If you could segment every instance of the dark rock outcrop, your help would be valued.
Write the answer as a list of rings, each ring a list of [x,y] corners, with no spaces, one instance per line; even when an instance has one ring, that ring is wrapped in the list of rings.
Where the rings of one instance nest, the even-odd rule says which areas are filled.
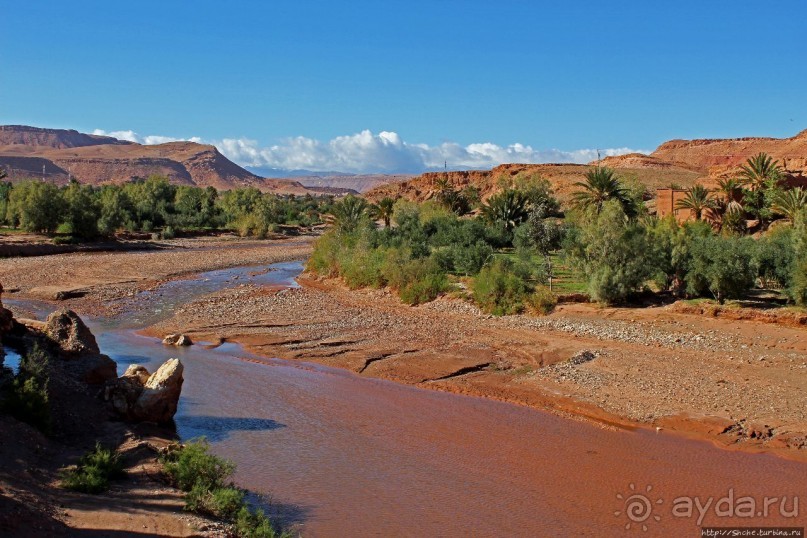
[[[100,353],[95,337],[76,313],[67,309],[61,309],[49,315],[43,332],[65,353],[72,355],[79,355],[89,353]]]
[[[94,385],[101,384],[116,377],[117,373],[116,364],[111,358],[101,353],[94,336],[78,315],[71,310],[63,309],[49,315],[42,330],[45,336],[59,348],[63,369],[76,379],[85,383]]]

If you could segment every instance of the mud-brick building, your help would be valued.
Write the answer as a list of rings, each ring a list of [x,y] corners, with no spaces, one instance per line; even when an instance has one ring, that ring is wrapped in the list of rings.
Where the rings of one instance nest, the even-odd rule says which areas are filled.
[[[687,190],[683,189],[662,188],[656,190],[656,209],[658,218],[663,218],[669,215],[673,214],[678,222],[684,222],[688,220],[694,219],[694,215],[690,209],[677,208],[678,202],[686,197]]]

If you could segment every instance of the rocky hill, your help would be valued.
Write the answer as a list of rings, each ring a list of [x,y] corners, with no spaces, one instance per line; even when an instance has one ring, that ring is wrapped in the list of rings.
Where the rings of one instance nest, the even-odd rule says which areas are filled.
[[[585,180],[585,174],[593,165],[565,164],[504,164],[487,171],[475,171],[437,172],[427,173],[405,182],[383,185],[365,193],[368,198],[375,201],[386,196],[395,198],[399,197],[419,201],[427,200],[436,195],[436,183],[446,177],[455,188],[461,189],[467,186],[473,186],[479,189],[484,200],[520,175],[539,176],[549,181],[557,196],[562,200],[567,200],[576,189],[574,183]],[[622,167],[619,172],[622,177],[630,181],[638,181],[645,185],[650,191],[673,184],[688,186],[694,184],[701,175],[699,172],[673,166],[669,167]]]
[[[567,164],[505,164],[488,171],[471,171],[427,173],[407,181],[379,186],[365,193],[370,200],[377,200],[386,196],[399,197],[420,201],[429,199],[435,195],[437,181],[446,177],[457,189],[471,185],[481,190],[483,199],[500,189],[502,184],[519,175],[539,175],[549,181],[559,198],[565,201],[576,188],[573,183],[583,180],[586,172],[594,165],[613,167],[625,180],[641,182],[651,194],[656,188],[674,185],[685,189],[696,183],[714,185],[716,180],[736,173],[738,167],[750,157],[760,152],[767,153],[780,162],[794,184],[807,184],[807,129],[791,138],[759,138],[680,140],[665,142],[649,155],[634,153],[606,158],[585,165]]]
[[[108,137],[84,134],[73,130],[47,129],[24,126],[0,126],[0,168],[5,169],[11,181],[29,178],[41,178],[61,184],[66,183],[71,176],[83,183],[96,185],[125,182],[154,175],[165,175],[173,183],[204,187],[209,186],[224,190],[238,187],[253,186],[267,192],[302,195],[307,193],[334,192],[334,189],[307,188],[295,180],[263,178],[246,170],[229,160],[213,146],[189,142],[175,142],[153,145],[143,145]]]
[[[716,178],[731,174],[736,167],[744,162],[750,157],[760,152],[765,152],[780,162],[787,173],[793,176],[807,176],[807,129],[794,136],[784,139],[755,137],[727,139],[671,140],[660,145],[650,156],[664,161],[685,163],[712,178]]]

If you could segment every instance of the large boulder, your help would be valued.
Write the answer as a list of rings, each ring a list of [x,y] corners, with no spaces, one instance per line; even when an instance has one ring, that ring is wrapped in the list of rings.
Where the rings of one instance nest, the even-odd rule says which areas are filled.
[[[93,334],[76,313],[68,309],[62,309],[50,314],[45,323],[44,332],[51,340],[59,346],[64,353],[74,355],[80,355],[89,353],[99,354],[100,350]]]
[[[77,314],[70,309],[62,309],[50,314],[42,327],[38,329],[50,340],[57,345],[60,351],[59,356],[63,361],[62,366],[73,378],[89,384],[101,384],[116,377],[117,373],[116,363],[108,356],[100,353],[99,347],[93,334]]]
[[[144,422],[167,423],[171,421],[176,412],[183,382],[183,364],[176,358],[167,360],[156,372],[150,375],[142,365],[130,365],[124,375],[107,383],[103,396],[117,414],[125,420],[133,422]]]

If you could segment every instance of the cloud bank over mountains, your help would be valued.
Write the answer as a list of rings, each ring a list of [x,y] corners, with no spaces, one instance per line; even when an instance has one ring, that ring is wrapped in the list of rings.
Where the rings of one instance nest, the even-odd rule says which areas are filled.
[[[432,146],[404,141],[396,132],[384,131],[375,134],[368,130],[355,134],[337,137],[325,142],[302,136],[292,137],[272,146],[262,146],[255,140],[247,138],[212,140],[203,140],[199,137],[179,138],[157,135],[140,136],[133,131],[105,131],[97,128],[92,134],[109,136],[143,144],[156,144],[182,140],[213,144],[227,157],[242,166],[295,170],[334,171],[359,174],[366,173],[416,173],[443,168],[445,162],[450,169],[487,169],[503,163],[587,163],[597,158],[597,149],[582,149],[567,151],[555,149],[541,150],[519,143],[503,146],[488,142],[470,144],[465,146],[452,142]],[[601,157],[648,151],[628,148],[600,149]]]

